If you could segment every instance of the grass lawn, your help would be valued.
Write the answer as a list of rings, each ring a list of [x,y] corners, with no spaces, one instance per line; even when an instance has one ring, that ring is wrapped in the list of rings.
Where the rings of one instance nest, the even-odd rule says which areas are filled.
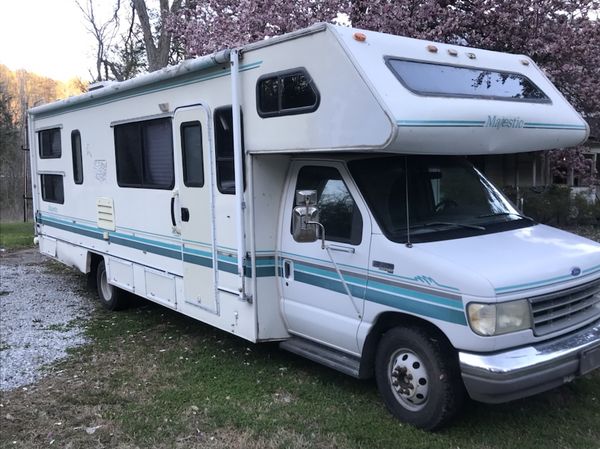
[[[69,359],[52,368],[52,374],[35,385],[0,395],[0,447],[35,448],[39,447],[82,448],[93,447],[132,448],[405,448],[517,449],[534,448],[598,448],[600,439],[600,373],[596,372],[544,394],[503,405],[490,405],[468,402],[464,412],[451,426],[436,433],[427,433],[402,424],[391,417],[379,398],[373,381],[358,381],[278,349],[276,344],[255,345],[161,307],[142,301],[136,301],[135,306],[122,312],[110,313],[100,309],[86,327],[92,343],[74,351]]]
[[[34,227],[32,222],[4,223],[0,221],[0,248],[7,250],[29,247],[33,246]]]

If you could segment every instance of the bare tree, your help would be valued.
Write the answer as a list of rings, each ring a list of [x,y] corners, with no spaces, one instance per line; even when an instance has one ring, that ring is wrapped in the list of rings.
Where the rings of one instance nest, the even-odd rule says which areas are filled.
[[[119,11],[121,7],[121,0],[116,0],[112,15],[107,21],[100,23],[97,18],[95,13],[93,0],[88,0],[83,5],[78,0],[76,3],[86,19],[88,32],[93,35],[96,40],[97,45],[96,60],[96,74],[89,73],[95,81],[100,81],[104,79],[109,79],[109,64],[107,64],[107,56],[111,48],[113,42],[119,30]]]

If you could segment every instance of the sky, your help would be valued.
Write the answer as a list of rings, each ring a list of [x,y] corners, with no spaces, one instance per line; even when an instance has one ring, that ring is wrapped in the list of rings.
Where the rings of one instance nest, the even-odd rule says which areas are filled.
[[[74,0],[2,0],[0,12],[0,63],[8,66],[11,70],[22,69],[55,79],[65,81],[77,76],[87,81],[90,77],[88,70],[95,65],[95,40],[86,30],[83,16]],[[95,0],[99,7],[109,7],[113,2],[109,0]]]

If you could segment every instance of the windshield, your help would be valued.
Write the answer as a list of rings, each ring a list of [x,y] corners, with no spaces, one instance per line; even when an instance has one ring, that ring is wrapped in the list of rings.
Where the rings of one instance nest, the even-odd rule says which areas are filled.
[[[401,242],[421,242],[466,237],[534,225],[533,221],[521,215],[511,204],[484,176],[462,157],[426,156],[395,156],[356,160],[349,163],[350,170],[382,230],[390,240]]]

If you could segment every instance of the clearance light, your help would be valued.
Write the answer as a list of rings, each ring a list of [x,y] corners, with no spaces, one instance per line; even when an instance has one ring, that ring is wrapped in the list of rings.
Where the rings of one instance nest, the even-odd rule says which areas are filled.
[[[466,53],[467,57],[470,59],[476,59],[476,55],[473,53]]]
[[[353,35],[353,37],[356,41],[361,42],[367,41],[366,40],[366,35],[363,33],[359,32],[355,32]]]
[[[435,45],[428,45],[427,48],[428,51],[433,53],[437,53],[438,49]]]
[[[531,63],[528,60],[524,59],[522,59],[521,62],[523,65],[527,66]]]
[[[458,52],[456,50],[452,49],[448,49],[447,51],[449,55],[454,56],[458,56]]]

